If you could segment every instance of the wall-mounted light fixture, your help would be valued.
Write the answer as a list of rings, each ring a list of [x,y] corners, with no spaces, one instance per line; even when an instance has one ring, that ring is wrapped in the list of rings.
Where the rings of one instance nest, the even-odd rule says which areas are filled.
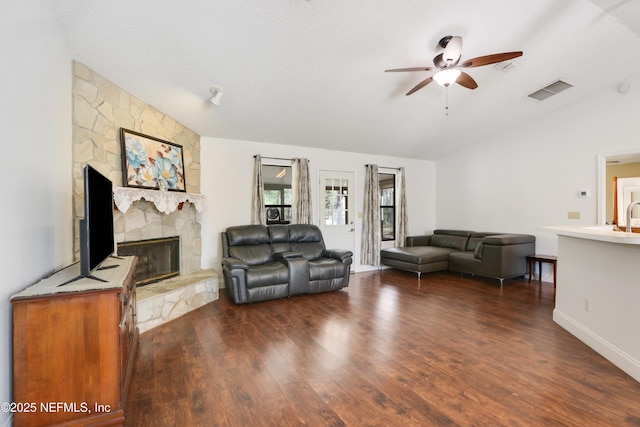
[[[222,90],[218,87],[214,86],[210,88],[212,95],[210,99],[210,103],[215,106],[218,107],[220,104],[223,94]]]

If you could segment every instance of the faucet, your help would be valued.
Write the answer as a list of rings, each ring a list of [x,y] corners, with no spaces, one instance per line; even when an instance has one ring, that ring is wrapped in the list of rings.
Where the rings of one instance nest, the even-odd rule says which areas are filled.
[[[631,222],[632,212],[635,205],[640,205],[640,199],[639,201],[635,201],[630,203],[627,209],[627,213],[626,222],[627,229],[626,230],[629,236],[631,236],[632,230]]]

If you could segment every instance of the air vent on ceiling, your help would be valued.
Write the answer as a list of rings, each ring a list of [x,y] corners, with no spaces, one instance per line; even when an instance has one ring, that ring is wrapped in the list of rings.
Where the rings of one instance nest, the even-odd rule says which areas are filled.
[[[510,60],[506,60],[508,61],[503,61],[498,63],[494,65],[494,68],[505,73],[510,71],[520,65],[518,62]]]
[[[562,80],[558,80],[543,88],[528,95],[527,97],[533,100],[538,101],[542,101],[563,91],[574,86]]]

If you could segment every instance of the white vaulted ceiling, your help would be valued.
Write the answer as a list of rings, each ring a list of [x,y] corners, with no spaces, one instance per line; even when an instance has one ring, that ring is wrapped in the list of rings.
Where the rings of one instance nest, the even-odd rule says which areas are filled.
[[[615,91],[623,83],[640,83],[640,4],[639,0],[446,0],[112,0],[106,1],[52,0],[54,11],[69,42],[72,57],[203,136],[237,139],[435,160],[525,122],[532,121],[601,91]],[[446,90],[434,83],[407,97],[404,93],[434,72],[385,73],[384,69],[432,65],[439,39],[447,35],[463,36],[462,60],[500,52],[523,50],[525,55],[516,59],[517,65],[505,73],[491,66],[465,69],[480,85],[473,91],[457,85],[448,88],[449,117],[445,115]],[[561,78],[575,87],[542,102],[531,101],[525,96]],[[218,108],[208,104],[213,84],[222,88],[224,95]]]

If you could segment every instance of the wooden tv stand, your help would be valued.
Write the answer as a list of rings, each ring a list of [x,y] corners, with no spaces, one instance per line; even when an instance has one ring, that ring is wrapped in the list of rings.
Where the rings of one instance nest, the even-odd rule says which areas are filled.
[[[11,297],[13,308],[13,416],[15,427],[50,425],[78,426],[83,425],[124,426],[124,406],[138,340],[138,330],[136,324],[136,289],[134,277],[136,257],[124,257],[120,259],[109,258],[102,264],[106,267],[117,265],[117,267],[94,271],[94,275],[107,281],[102,282],[84,278],[62,286],[58,285],[79,275],[79,264],[74,264],[46,278]]]

